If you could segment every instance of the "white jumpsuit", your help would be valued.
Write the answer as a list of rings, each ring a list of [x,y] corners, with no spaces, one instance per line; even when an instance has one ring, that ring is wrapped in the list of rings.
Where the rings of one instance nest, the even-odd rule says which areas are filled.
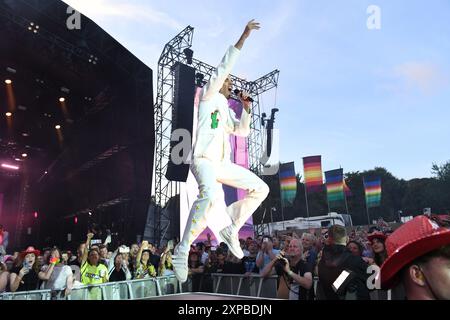
[[[239,230],[267,196],[270,188],[260,178],[250,171],[229,161],[231,152],[229,134],[247,137],[250,132],[250,125],[251,115],[243,110],[240,122],[236,120],[229,107],[227,99],[219,92],[236,61],[240,51],[231,45],[217,69],[211,76],[210,80],[204,87],[201,94],[199,108],[196,142],[194,149],[193,160],[190,168],[199,185],[199,194],[191,209],[181,242],[178,248],[178,252],[188,253],[191,245],[195,240],[207,227],[206,216],[217,201],[224,201],[223,197],[222,184],[249,191],[245,198],[234,203],[226,208],[226,212],[231,219],[234,229]]]

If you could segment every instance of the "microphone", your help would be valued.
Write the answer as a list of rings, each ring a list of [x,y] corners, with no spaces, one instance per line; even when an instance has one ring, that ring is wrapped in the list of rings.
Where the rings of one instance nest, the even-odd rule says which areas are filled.
[[[241,90],[237,89],[235,89],[234,92],[235,95],[239,96],[242,92]],[[250,102],[254,102],[254,101],[251,97],[247,97],[247,99],[245,99],[245,101]]]

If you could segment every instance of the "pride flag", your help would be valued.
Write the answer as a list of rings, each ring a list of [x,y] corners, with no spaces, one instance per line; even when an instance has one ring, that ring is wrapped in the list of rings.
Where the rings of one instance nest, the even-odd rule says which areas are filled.
[[[312,156],[308,157],[303,157],[305,186],[308,193],[317,192],[322,190],[323,180],[321,162],[321,156]]]
[[[279,173],[279,177],[281,194],[281,198],[282,206],[284,207],[288,206],[292,206],[296,196],[297,188],[297,182],[295,170],[294,161],[289,163],[280,164]]]
[[[325,171],[325,176],[327,192],[327,197],[328,203],[330,208],[337,207],[341,207],[344,203],[345,199],[344,190],[344,184],[343,169],[334,169],[336,170]]]
[[[363,178],[363,182],[365,190],[366,205],[367,207],[368,208],[380,206],[381,202],[381,178]]]
[[[352,193],[350,189],[346,183],[345,179],[343,179],[343,184],[344,188],[345,196],[350,197],[348,196],[352,196]]]

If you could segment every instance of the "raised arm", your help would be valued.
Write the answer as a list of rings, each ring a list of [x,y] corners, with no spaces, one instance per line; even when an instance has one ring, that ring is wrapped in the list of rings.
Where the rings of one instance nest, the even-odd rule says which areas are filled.
[[[55,264],[56,266],[56,262],[55,260],[53,264],[52,261],[48,266],[45,271],[40,271],[38,274],[38,278],[41,280],[45,281],[49,280],[54,270]]]
[[[93,233],[89,233],[88,232],[87,237],[84,250],[82,256],[81,263],[81,265],[82,267],[87,260],[89,250],[90,246],[90,242],[94,235]]]
[[[203,91],[202,100],[209,100],[215,93],[219,92],[228,76],[233,68],[241,50],[246,40],[250,35],[252,30],[256,30],[260,28],[259,23],[253,21],[252,19],[246,26],[244,31],[235,46],[231,46],[226,53],[221,62],[215,71],[211,75],[209,82],[204,86]]]
[[[260,28],[260,24],[253,19],[246,25],[244,32],[243,33],[236,44],[235,43],[235,48],[241,50],[246,40],[250,35],[253,29],[254,30],[259,30]]]
[[[142,253],[144,249],[144,247],[147,248],[148,246],[148,241],[144,241],[146,240],[142,241],[141,245],[138,252],[136,260],[136,270],[140,267],[141,261]]]
[[[118,253],[119,255],[119,248],[117,248],[113,253],[111,257],[108,262],[108,272],[111,273],[111,272],[114,268],[115,267],[114,262],[114,261],[116,257]]]

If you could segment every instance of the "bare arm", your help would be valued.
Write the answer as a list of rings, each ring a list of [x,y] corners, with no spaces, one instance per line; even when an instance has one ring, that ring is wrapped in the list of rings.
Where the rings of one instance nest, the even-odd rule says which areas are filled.
[[[10,274],[10,291],[12,292],[16,292],[19,287],[23,277],[30,271],[28,269],[24,267],[19,272],[19,274],[13,273]]]
[[[312,287],[313,281],[312,274],[309,272],[305,273],[303,277],[291,271],[291,272],[287,274],[296,282],[301,286],[306,289],[310,289]]]
[[[236,44],[235,45],[236,48],[240,50],[242,49],[244,44],[246,40],[250,35],[252,30],[259,30],[260,28],[260,24],[253,19],[247,24],[243,33]]]
[[[258,268],[261,268],[262,264],[263,266],[264,258],[264,251],[260,251],[258,254],[256,261],[256,264]]]
[[[313,282],[312,273],[310,272],[306,272],[303,277],[295,273],[290,269],[290,265],[288,259],[284,258],[283,259],[285,262],[284,271],[296,282],[301,286],[306,289],[310,289],[312,286]]]
[[[50,264],[45,271],[42,271],[38,273],[38,275],[39,279],[45,281],[49,280],[54,270],[55,264],[51,263]]]
[[[137,254],[136,263],[136,270],[140,267],[141,261],[142,253],[144,249],[144,247],[148,247],[148,241],[143,241],[141,244],[141,245]]]
[[[272,272],[272,270],[275,264],[278,259],[276,258],[274,259],[272,259],[264,268],[261,272],[260,275],[263,277],[267,277],[271,276]]]
[[[9,275],[10,275],[9,272],[5,271],[1,273],[0,278],[0,293],[4,292],[8,283]]]
[[[87,261],[88,253],[90,245],[90,242],[94,235],[92,234],[94,233],[88,233],[86,241],[84,250],[82,256],[81,262],[81,266],[83,266],[86,261]]]

